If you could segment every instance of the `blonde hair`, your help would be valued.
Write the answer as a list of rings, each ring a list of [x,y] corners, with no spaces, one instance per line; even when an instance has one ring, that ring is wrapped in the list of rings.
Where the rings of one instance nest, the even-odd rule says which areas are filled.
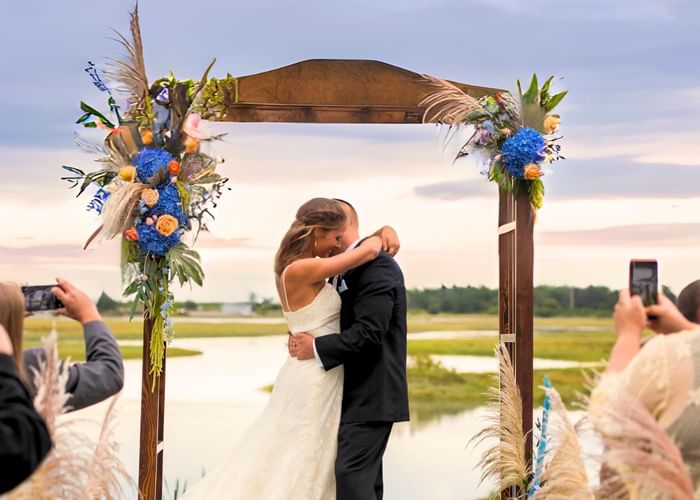
[[[327,198],[313,198],[305,203],[298,209],[295,219],[284,236],[276,255],[274,270],[276,274],[281,274],[284,268],[296,260],[309,255],[314,242],[314,233],[317,229],[325,232],[342,227],[347,219],[346,213],[337,201]]]
[[[14,283],[0,282],[0,323],[6,330],[11,341],[18,372],[22,381],[27,381],[23,355],[23,329],[25,302],[23,294],[19,285]]]

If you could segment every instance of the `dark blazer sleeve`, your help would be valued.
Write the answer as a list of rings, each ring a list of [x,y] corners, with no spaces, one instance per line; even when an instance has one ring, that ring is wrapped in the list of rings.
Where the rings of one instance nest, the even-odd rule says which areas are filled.
[[[35,409],[27,391],[18,378],[14,359],[7,355],[0,353],[0,494],[9,491],[29,477],[41,462],[51,448],[51,440],[45,422]]]
[[[84,324],[84,332],[86,356],[86,361],[70,365],[68,369],[69,376],[66,385],[66,391],[72,395],[67,403],[70,411],[81,409],[104,400],[120,391],[123,386],[124,372],[122,357],[116,341],[107,325],[101,321],[94,321]],[[32,348],[24,351],[25,364],[28,373],[32,373],[31,368],[39,369],[39,360],[44,358],[44,348]]]
[[[353,286],[356,287],[353,308],[354,322],[350,328],[341,331],[339,335],[324,335],[315,339],[316,350],[325,369],[329,370],[345,362],[352,357],[365,351],[376,347],[382,343],[384,334],[388,331],[393,312],[396,290],[396,271],[395,264],[389,256],[382,254],[377,259],[354,271],[358,274]]]

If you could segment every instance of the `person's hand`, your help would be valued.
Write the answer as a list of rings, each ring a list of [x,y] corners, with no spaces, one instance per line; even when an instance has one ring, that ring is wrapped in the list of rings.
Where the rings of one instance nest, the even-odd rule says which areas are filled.
[[[7,332],[4,327],[0,324],[0,354],[5,354],[11,356],[13,355],[13,348],[11,340]]]
[[[392,256],[395,256],[398,252],[400,248],[400,243],[397,232],[390,226],[385,226],[380,229],[379,236],[382,242],[382,249],[388,253]]]
[[[289,350],[291,356],[296,358],[301,361],[314,359],[314,354],[313,345],[314,337],[307,333],[296,333],[290,340],[290,346]]]
[[[646,312],[648,316],[654,316],[657,318],[649,320],[647,326],[657,333],[666,334],[673,333],[697,327],[698,326],[686,319],[671,300],[662,293],[658,295],[658,303],[647,307]]]
[[[630,336],[640,338],[647,321],[645,310],[641,298],[637,295],[631,296],[628,289],[620,290],[619,299],[614,309],[614,313],[613,317],[616,331],[619,337],[623,337]]]
[[[293,334],[289,331],[288,332],[288,346],[287,344],[289,355],[293,357],[295,356],[292,354],[292,350],[296,348],[297,345],[296,340]]]
[[[58,286],[52,288],[52,293],[64,304],[64,308],[56,310],[58,313],[69,317],[83,324],[102,319],[95,304],[85,293],[75,287],[67,281],[61,278],[57,278]]]

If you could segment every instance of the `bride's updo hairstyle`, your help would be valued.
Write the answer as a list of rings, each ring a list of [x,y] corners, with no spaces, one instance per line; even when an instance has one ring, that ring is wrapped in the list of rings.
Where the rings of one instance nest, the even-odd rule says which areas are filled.
[[[315,238],[314,233],[317,228],[323,234],[331,230],[340,228],[345,224],[347,217],[341,206],[337,201],[327,198],[313,198],[302,205],[297,211],[295,219],[283,238],[276,255],[274,269],[276,274],[281,274],[285,267],[294,261],[300,258],[309,256],[314,245]]]

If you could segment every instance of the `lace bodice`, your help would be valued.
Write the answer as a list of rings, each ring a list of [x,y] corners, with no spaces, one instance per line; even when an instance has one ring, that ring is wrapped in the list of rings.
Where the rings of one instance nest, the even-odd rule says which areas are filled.
[[[333,333],[339,333],[340,329],[339,319],[340,315],[341,300],[339,295],[335,289],[327,282],[310,303],[303,307],[294,311],[284,311],[284,315],[291,333],[307,332],[316,337]]]

